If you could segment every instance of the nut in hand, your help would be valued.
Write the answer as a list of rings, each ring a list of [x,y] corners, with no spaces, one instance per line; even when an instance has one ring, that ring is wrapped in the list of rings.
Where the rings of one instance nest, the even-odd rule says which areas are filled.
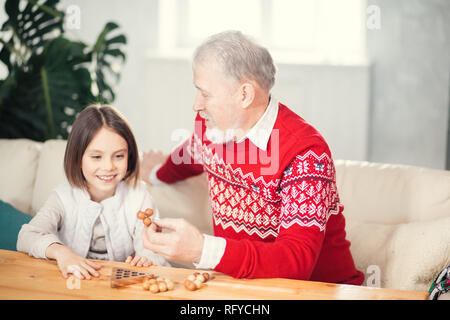
[[[150,216],[152,216],[154,212],[153,209],[149,208],[148,208],[144,211],[138,211],[137,216],[138,219],[143,220],[144,225],[147,227],[152,223]]]

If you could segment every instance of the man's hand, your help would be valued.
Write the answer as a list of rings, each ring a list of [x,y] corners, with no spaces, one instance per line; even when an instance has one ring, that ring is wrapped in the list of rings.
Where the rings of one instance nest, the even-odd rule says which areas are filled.
[[[167,159],[168,155],[163,154],[161,151],[157,151],[151,150],[143,153],[143,159],[141,165],[141,178],[148,183],[150,183],[149,178],[150,174],[152,170],[156,165],[161,164]]]
[[[204,237],[197,228],[183,219],[164,218],[154,221],[159,227],[168,229],[173,231],[166,233],[158,232],[153,228],[145,228],[142,237],[144,247],[157,253],[169,260],[186,261],[198,263],[201,257],[203,247]]]

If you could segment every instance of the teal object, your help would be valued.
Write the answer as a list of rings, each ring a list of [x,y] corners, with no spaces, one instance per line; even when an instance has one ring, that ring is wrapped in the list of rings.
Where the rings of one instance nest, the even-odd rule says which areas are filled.
[[[32,218],[32,217],[18,210],[8,203],[4,202],[0,200],[0,249],[16,251],[16,246],[18,234],[20,230],[22,225],[28,223]]]

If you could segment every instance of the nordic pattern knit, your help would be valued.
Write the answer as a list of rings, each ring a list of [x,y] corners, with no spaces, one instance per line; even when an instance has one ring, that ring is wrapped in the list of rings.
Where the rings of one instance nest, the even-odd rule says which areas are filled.
[[[345,238],[345,220],[342,214],[343,206],[340,202],[335,179],[335,169],[330,151],[324,139],[314,128],[284,105],[279,104],[279,110],[266,151],[259,149],[248,139],[239,143],[231,142],[224,145],[212,144],[205,136],[206,127],[202,118],[197,115],[194,133],[191,138],[177,148],[157,172],[158,179],[169,184],[206,171],[207,175],[215,236],[226,238],[226,248],[221,260],[214,270],[242,278],[260,278],[277,277],[361,285],[364,275],[356,269],[349,249],[350,244]]]

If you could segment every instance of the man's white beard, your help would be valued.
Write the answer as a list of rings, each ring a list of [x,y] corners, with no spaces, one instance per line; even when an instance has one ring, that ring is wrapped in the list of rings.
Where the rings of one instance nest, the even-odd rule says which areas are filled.
[[[215,144],[225,144],[231,141],[234,141],[236,136],[236,130],[234,129],[228,129],[224,131],[221,130],[216,127],[212,127],[214,128],[206,128],[206,133],[205,131],[206,138]]]
[[[239,134],[242,130],[238,129],[233,129],[235,128],[225,130],[225,131],[219,129],[214,122],[205,112],[201,111],[199,113],[201,117],[207,120],[211,123],[212,127],[213,128],[206,128],[205,134],[207,139],[211,141],[214,144],[225,144],[231,141],[235,141]]]

